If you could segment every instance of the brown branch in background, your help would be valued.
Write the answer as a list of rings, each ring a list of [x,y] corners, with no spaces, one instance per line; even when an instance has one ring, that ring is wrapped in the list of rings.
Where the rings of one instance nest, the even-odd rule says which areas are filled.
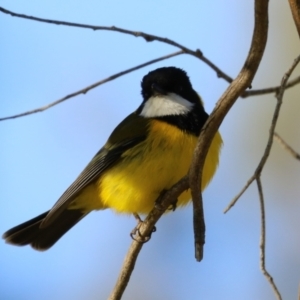
[[[290,7],[295,24],[299,37],[300,37],[300,1],[298,0],[289,0]]]
[[[239,96],[244,92],[246,88],[250,86],[262,58],[264,52],[267,39],[268,29],[268,0],[255,0],[255,23],[252,41],[248,56],[243,67],[235,80],[230,85],[221,97],[212,113],[205,124],[201,132],[195,151],[189,175],[190,179],[190,186],[192,193],[194,212],[194,231],[201,229],[201,224],[204,220],[203,211],[202,196],[199,184],[202,180],[202,174],[205,158],[212,140],[220,125],[226,115]],[[203,255],[203,250],[204,240],[197,240],[198,237],[205,237],[204,228],[202,228],[202,233],[195,232],[195,255],[197,260],[201,260]],[[196,215],[199,211],[200,215]]]
[[[261,180],[261,174],[269,156],[273,143],[273,137],[275,133],[275,129],[278,119],[287,82],[293,71],[299,62],[300,60],[300,55],[294,61],[292,65],[285,75],[283,76],[280,90],[276,97],[277,99],[277,103],[274,111],[272,120],[271,125],[269,131],[269,136],[265,150],[263,155],[253,175],[239,194],[233,199],[225,210],[225,213],[229,211],[235,204],[241,196],[247,189],[254,180],[256,180],[258,188],[261,211],[261,241],[260,245],[261,253],[261,269],[264,275],[270,283],[273,290],[277,298],[277,299],[281,300],[282,298],[278,289],[273,279],[266,269],[265,264],[265,214],[263,193],[262,189]]]
[[[112,31],[130,35],[132,36],[144,38],[147,42],[158,41],[181,49],[184,53],[189,54],[201,60],[216,72],[218,77],[222,78],[228,82],[232,82],[232,78],[224,72],[203,55],[203,53],[198,49],[194,51],[170,39],[138,31],[134,31],[121,28],[114,26],[96,26],[92,25],[69,22],[41,18],[15,13],[11,11],[7,10],[0,6],[0,12],[11,15],[11,16],[45,23],[68,26],[81,28],[95,30],[93,31],[99,30]]]
[[[70,94],[64,97],[46,105],[42,107],[18,114],[6,117],[0,118],[0,121],[8,120],[17,118],[44,111],[71,98],[72,98],[81,94],[85,94],[91,90],[105,83],[113,80],[124,75],[149,65],[169,58],[183,54],[184,53],[182,50],[171,54],[167,55],[161,57],[147,62],[134,67],[115,74],[93,84],[78,91]]]
[[[275,132],[274,131],[274,136],[275,140],[277,140],[285,150],[287,150],[295,159],[300,160],[300,154],[298,153],[290,146]]]
[[[281,86],[279,85],[280,86],[266,88],[247,91],[245,91],[241,96],[242,98],[246,98],[248,97],[261,95],[273,93],[277,94],[280,90]],[[286,85],[286,86],[285,90],[294,86],[300,83],[300,76],[299,76],[294,79],[289,81]]]

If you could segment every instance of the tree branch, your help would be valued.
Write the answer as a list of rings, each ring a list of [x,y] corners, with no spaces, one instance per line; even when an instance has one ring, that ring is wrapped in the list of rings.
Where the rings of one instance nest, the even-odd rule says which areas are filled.
[[[300,154],[298,153],[290,146],[275,132],[274,133],[275,140],[277,140],[285,150],[287,150],[295,159],[300,160]]]
[[[205,158],[212,140],[220,125],[228,112],[237,99],[251,83],[257,70],[263,55],[267,39],[268,27],[268,0],[255,0],[255,23],[252,41],[248,56],[243,67],[235,80],[230,85],[221,97],[212,113],[205,124],[201,132],[195,151],[189,175],[190,177],[190,186],[192,193],[194,212],[194,230],[201,228],[201,224],[204,220],[203,213],[202,194],[199,186],[199,182],[202,182],[202,175]],[[204,237],[205,233],[195,233],[195,247],[196,251],[195,255],[197,260],[202,260],[204,240],[197,240],[197,237]]]
[[[298,0],[289,0],[290,7],[292,14],[296,27],[299,36],[300,38],[300,1]]]
[[[148,42],[157,41],[176,47],[180,49],[185,53],[193,56],[201,60],[216,72],[217,76],[220,78],[222,78],[228,82],[232,82],[232,78],[224,72],[203,55],[202,51],[198,49],[194,51],[170,39],[138,31],[134,31],[121,28],[114,26],[108,27],[110,26],[96,26],[92,25],[69,22],[40,18],[17,13],[7,10],[0,6],[0,12],[11,15],[11,16],[40,22],[58,25],[68,26],[94,30],[94,31],[101,30],[117,32],[130,35],[136,37],[140,37],[144,38]]]
[[[272,93],[278,94],[277,93],[280,91],[281,85],[278,86],[261,89],[246,91],[241,95],[242,98],[246,98],[248,97],[262,95]],[[285,90],[294,86],[300,83],[300,76],[299,76],[294,79],[289,81],[286,85]]]
[[[113,80],[124,75],[132,72],[144,67],[163,60],[176,56],[183,54],[184,53],[182,50],[158,58],[144,63],[129,69],[123,71],[112,75],[104,79],[93,84],[78,91],[70,94],[62,98],[48,104],[39,108],[34,109],[29,111],[14,115],[6,117],[0,118],[0,121],[3,121],[17,118],[44,111],[71,98],[72,98],[81,94],[85,94],[91,90],[105,83]]]

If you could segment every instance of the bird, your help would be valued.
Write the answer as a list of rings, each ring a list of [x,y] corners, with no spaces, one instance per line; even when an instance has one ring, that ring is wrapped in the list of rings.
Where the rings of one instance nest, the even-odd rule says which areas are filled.
[[[157,200],[163,192],[169,189],[184,176],[188,173],[196,144],[202,128],[209,116],[205,111],[202,100],[194,89],[186,72],[179,68],[172,66],[155,69],[144,76],[141,83],[142,102],[136,110],[125,118],[112,132],[104,146],[100,149],[72,184],[65,191],[50,210],[5,232],[3,237],[7,243],[19,246],[30,245],[36,250],[45,251],[51,247],[72,227],[92,211],[97,210],[111,209],[118,213],[137,216],[149,213],[155,205]],[[211,180],[218,166],[221,147],[223,143],[221,135],[217,132],[212,141],[204,165],[202,180],[200,187],[202,191]],[[181,194],[176,201],[176,207],[182,207],[191,202],[191,193],[189,189]]]

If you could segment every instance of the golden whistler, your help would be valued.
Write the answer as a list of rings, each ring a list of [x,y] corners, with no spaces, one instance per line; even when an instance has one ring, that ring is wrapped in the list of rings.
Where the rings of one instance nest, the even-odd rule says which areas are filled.
[[[99,150],[79,176],[62,195],[50,210],[7,231],[3,236],[7,243],[21,246],[30,244],[33,248],[41,251],[49,248],[55,243],[74,225],[93,210],[111,209],[119,213],[139,215],[150,212],[160,195],[187,174],[190,166],[194,149],[202,127],[208,118],[199,96],[194,90],[187,75],[183,70],[173,67],[163,67],[148,73],[142,80],[142,96],[143,100],[140,106],[117,126],[111,134],[106,144]],[[217,133],[212,142],[205,162],[201,186],[202,190],[206,187],[214,174],[218,165],[220,148],[222,144],[221,135]],[[177,200],[176,207],[188,204],[191,198],[190,191],[186,190]]]

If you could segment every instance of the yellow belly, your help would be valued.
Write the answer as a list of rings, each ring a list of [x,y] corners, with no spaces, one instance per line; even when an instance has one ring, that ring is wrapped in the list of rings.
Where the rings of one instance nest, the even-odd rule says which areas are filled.
[[[93,210],[109,208],[121,213],[149,213],[154,206],[155,201],[163,190],[168,189],[185,175],[186,175],[189,169],[193,153],[197,140],[195,136],[183,132],[175,127],[164,122],[154,120],[151,124],[148,138],[143,142],[124,153],[122,161],[103,173],[99,179],[92,185],[85,188],[73,204],[71,208],[83,208],[88,211]],[[222,141],[219,133],[216,134],[205,162],[202,184],[203,190],[211,179],[217,167],[219,158],[219,151]],[[187,205],[191,197],[188,190],[179,197],[177,206]]]

